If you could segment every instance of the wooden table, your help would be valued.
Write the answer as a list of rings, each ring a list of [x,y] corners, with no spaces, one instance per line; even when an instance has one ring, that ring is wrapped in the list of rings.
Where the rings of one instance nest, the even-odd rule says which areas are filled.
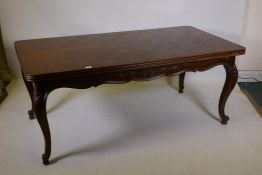
[[[235,63],[235,56],[245,54],[245,48],[241,46],[205,32],[190,26],[179,27],[165,28],[101,34],[63,37],[17,41],[15,45],[16,50],[21,66],[23,78],[31,98],[32,108],[29,112],[30,119],[36,118],[42,130],[45,141],[45,151],[42,156],[43,164],[48,165],[51,152],[51,136],[48,123],[46,111],[46,101],[49,93],[54,90],[62,87],[83,89],[107,83],[126,83],[131,81],[144,80],[149,80],[164,76],[171,76],[179,74],[179,91],[183,93],[185,72],[192,71],[204,71],[219,65],[224,65],[226,72],[226,80],[220,98],[218,106],[222,124],[227,124],[229,118],[225,113],[225,104],[238,79],[238,73]]]

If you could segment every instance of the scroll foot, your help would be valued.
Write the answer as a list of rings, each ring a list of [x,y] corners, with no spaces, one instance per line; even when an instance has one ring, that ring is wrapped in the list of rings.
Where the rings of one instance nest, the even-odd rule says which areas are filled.
[[[45,165],[49,165],[49,156],[48,156],[45,154],[42,155],[43,164]]]
[[[34,120],[36,118],[34,112],[31,110],[28,111],[29,117],[30,120]]]
[[[228,121],[229,121],[229,117],[228,116],[224,116],[222,120],[221,121],[222,126],[223,125],[227,125]]]

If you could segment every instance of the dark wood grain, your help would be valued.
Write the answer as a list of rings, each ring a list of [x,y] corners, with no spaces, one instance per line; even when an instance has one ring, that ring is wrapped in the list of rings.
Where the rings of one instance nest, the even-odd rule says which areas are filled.
[[[30,119],[36,118],[42,130],[45,141],[45,150],[42,158],[45,165],[49,165],[49,160],[51,153],[51,136],[46,113],[46,101],[49,93],[55,89],[65,87],[83,89],[98,86],[107,83],[119,84],[134,81],[152,80],[164,76],[173,76],[179,74],[179,92],[183,93],[184,85],[185,72],[205,71],[219,65],[224,65],[226,72],[226,80],[219,101],[218,109],[222,124],[227,124],[229,118],[225,113],[225,105],[228,98],[236,83],[238,76],[237,69],[235,63],[235,57],[245,53],[245,48],[241,46],[192,27],[174,27],[172,28],[167,28],[135,31],[88,35],[53,38],[19,41],[14,44],[20,61],[23,78],[31,99],[32,107],[29,112]]]
[[[49,79],[68,75],[69,76],[92,72],[125,70],[136,68],[141,68],[171,64],[182,63],[190,61],[197,61],[238,55],[243,54],[245,49],[238,45],[192,27],[175,27],[171,28],[166,28],[134,31],[111,33],[64,37],[19,41],[15,43],[16,50],[26,79],[31,80]],[[91,69],[85,69],[91,66]]]

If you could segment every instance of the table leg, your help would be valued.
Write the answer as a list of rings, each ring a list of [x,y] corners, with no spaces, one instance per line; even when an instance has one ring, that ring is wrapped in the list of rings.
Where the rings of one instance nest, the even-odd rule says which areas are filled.
[[[31,102],[31,110],[28,111],[29,117],[30,121],[31,120],[35,119],[35,115],[34,104],[34,90],[32,82],[30,82],[26,81],[24,75],[22,71],[22,76],[27,89],[30,96]]]
[[[220,97],[219,104],[219,114],[221,118],[221,124],[226,125],[229,119],[229,118],[225,113],[225,105],[228,98],[236,84],[238,79],[238,71],[235,64],[235,59],[231,59],[229,63],[228,64],[224,64],[224,67],[226,71],[226,80]]]
[[[184,81],[186,72],[185,74],[185,72],[180,74],[179,75],[179,93],[183,93],[184,85]]]
[[[45,151],[43,155],[42,156],[43,163],[44,165],[48,165],[51,152],[51,136],[48,122],[47,118],[46,109],[46,103],[49,92],[37,92],[36,90],[34,91],[35,95],[35,103],[34,107],[36,116],[36,118],[41,128],[42,132],[44,136],[45,144]]]

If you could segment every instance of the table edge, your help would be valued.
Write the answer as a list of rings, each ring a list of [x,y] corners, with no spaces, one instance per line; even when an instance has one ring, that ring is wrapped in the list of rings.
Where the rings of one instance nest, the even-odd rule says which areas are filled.
[[[245,54],[246,48],[242,46],[241,45],[242,49],[221,53],[217,53],[213,54],[196,56],[188,57],[181,57],[180,60],[172,59],[158,61],[152,62],[147,62],[124,65],[112,66],[98,68],[90,69],[77,70],[61,72],[57,72],[45,74],[31,75],[33,74],[27,73],[22,71],[24,75],[25,80],[28,81],[45,81],[50,80],[63,79],[82,76],[88,76],[96,74],[101,74],[117,72],[122,71],[136,70],[149,68],[162,66],[166,66],[194,62],[204,61],[214,59],[221,59],[229,57],[239,56]]]

